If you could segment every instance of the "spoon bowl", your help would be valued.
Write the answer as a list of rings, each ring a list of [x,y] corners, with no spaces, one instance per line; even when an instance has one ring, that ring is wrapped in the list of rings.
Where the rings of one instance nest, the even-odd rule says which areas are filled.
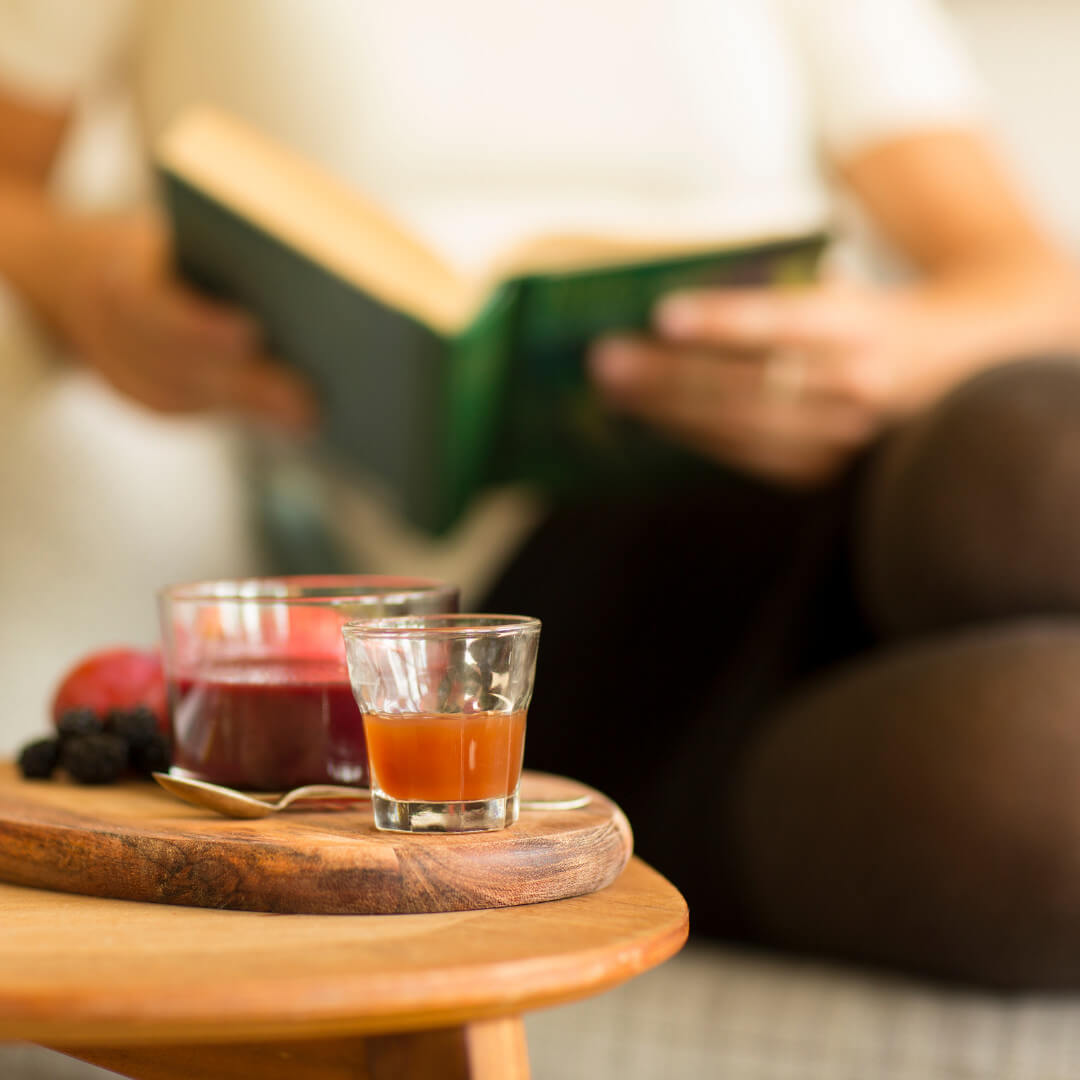
[[[232,818],[253,819],[265,817],[285,809],[295,803],[307,801],[362,802],[370,801],[371,793],[368,788],[327,785],[310,785],[297,788],[278,796],[256,795],[197,779],[175,776],[167,773],[153,772],[153,777],[162,788],[182,800]],[[519,800],[519,809],[531,811],[542,810],[552,811],[580,809],[589,804],[590,796],[584,795],[576,798],[561,800]]]

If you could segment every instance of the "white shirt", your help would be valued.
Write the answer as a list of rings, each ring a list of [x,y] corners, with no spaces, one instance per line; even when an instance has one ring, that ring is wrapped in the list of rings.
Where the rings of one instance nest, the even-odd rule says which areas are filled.
[[[144,147],[184,104],[207,100],[232,111],[310,156],[383,203],[451,259],[466,267],[480,267],[497,251],[533,233],[565,230],[716,237],[796,231],[821,225],[830,215],[829,161],[907,132],[970,122],[979,105],[976,83],[946,23],[929,0],[339,0],[0,0],[0,84],[42,101],[81,100],[89,117],[107,90],[127,89]],[[18,405],[48,425],[50,396],[82,394],[88,414],[150,447],[172,447],[173,490],[161,492],[124,439],[96,474],[146,504],[124,518],[132,532],[87,548],[81,579],[141,589],[148,618],[135,621],[130,606],[107,636],[100,623],[83,635],[88,645],[137,622],[145,637],[153,616],[147,582],[250,569],[254,548],[244,531],[241,461],[227,432],[215,423],[157,424],[71,373],[53,375]],[[341,536],[355,545],[358,570],[430,572],[456,579],[475,597],[536,514],[535,502],[517,492],[484,501],[446,544],[432,544],[387,515],[366,496],[330,479]],[[117,204],[146,194],[145,179],[115,163],[140,159],[96,153],[94,140],[77,133],[57,180],[64,194],[85,204]],[[74,493],[61,467],[38,460],[53,501],[45,526],[87,530],[78,515],[88,480]],[[19,576],[0,577],[0,597],[70,574],[70,552],[51,559],[43,543],[32,567],[21,547]],[[0,455],[26,453],[9,432]],[[0,563],[11,548],[0,528]]]
[[[846,156],[881,138],[971,119],[976,86],[938,10],[927,0],[531,0],[246,0],[0,0],[0,81],[47,98],[63,98],[104,84],[126,64],[143,132],[149,140],[186,103],[206,99],[239,114],[381,200],[459,261],[477,263],[524,234],[568,228],[717,235],[783,231],[821,224],[830,201],[821,155]]]

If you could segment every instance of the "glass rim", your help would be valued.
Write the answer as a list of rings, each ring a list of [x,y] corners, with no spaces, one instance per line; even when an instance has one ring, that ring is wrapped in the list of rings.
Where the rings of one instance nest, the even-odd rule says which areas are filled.
[[[342,625],[342,635],[348,639],[369,638],[401,639],[414,638],[447,637],[503,636],[521,633],[539,633],[542,621],[534,616],[464,612],[452,613],[413,614],[351,619]]]
[[[166,585],[157,591],[160,601],[200,603],[291,604],[330,604],[350,602],[378,601],[383,602],[412,597],[445,594],[449,596],[458,595],[458,586],[440,579],[404,575],[352,574],[311,574],[212,579]]]

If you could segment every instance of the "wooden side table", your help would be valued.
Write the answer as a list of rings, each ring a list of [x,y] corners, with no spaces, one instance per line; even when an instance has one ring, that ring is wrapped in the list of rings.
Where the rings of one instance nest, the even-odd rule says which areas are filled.
[[[360,916],[288,915],[200,909],[94,898],[0,884],[0,1041],[32,1041],[141,1080],[210,1080],[257,1076],[262,1080],[324,1080],[406,1078],[521,1080],[530,1074],[521,1015],[528,1010],[569,1002],[607,989],[669,958],[683,945],[689,928],[686,904],[673,885],[635,858],[612,886],[586,896],[518,907],[440,914]]]

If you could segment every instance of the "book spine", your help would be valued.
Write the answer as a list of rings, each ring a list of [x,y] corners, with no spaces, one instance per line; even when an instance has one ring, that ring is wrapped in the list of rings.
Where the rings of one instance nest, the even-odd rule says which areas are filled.
[[[490,480],[499,445],[499,434],[505,419],[515,321],[519,306],[521,282],[509,281],[497,287],[466,330],[453,341],[448,369],[446,400],[446,445],[452,447],[453,463],[445,494],[444,519],[448,525],[460,514],[472,496]]]
[[[446,528],[454,460],[444,419],[449,343],[432,329],[386,305],[166,171],[162,176],[165,201],[174,226],[174,249],[179,268],[194,284],[214,295],[243,306],[258,318],[271,354],[300,371],[313,386],[324,408],[319,442],[339,467],[350,468],[381,490],[411,522],[427,530]]]

